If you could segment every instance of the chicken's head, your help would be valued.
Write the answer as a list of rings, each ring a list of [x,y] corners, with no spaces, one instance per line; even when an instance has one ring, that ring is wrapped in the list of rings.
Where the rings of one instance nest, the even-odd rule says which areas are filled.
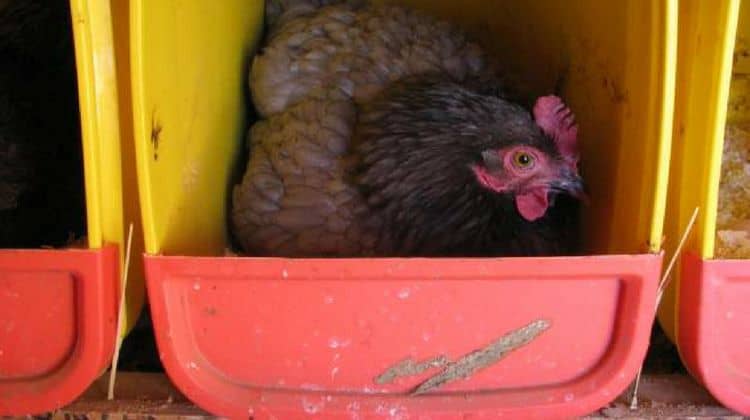
[[[481,161],[471,166],[478,182],[485,188],[498,193],[508,193],[514,196],[516,208],[522,217],[530,222],[536,220],[544,215],[550,204],[550,200],[556,193],[566,193],[578,198],[584,197],[582,180],[578,172],[577,128],[572,111],[557,96],[546,96],[538,99],[533,110],[534,119],[542,134],[553,141],[557,153],[551,154],[520,137],[515,141],[497,148],[488,149],[481,152]]]

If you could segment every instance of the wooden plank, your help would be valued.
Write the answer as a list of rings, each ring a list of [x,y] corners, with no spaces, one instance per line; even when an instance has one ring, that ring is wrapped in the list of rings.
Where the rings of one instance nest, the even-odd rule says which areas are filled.
[[[111,401],[107,400],[107,394],[108,374],[102,376],[74,403],[61,409],[43,416],[34,416],[40,420],[111,420],[115,419],[140,420],[199,420],[215,418],[191,403],[176,389],[164,374],[152,373],[118,372],[114,393],[115,399]]]
[[[125,372],[118,375],[115,391],[116,400],[106,401],[106,377],[101,378],[76,402],[56,412],[35,418],[54,420],[89,420],[138,419],[161,420],[199,420],[215,418],[204,411],[194,406],[174,388],[165,375],[146,373],[129,373]],[[679,418],[708,419],[741,419],[745,418],[722,407],[701,387],[687,375],[645,375],[640,386],[638,410],[629,410],[629,390],[609,406],[584,418],[591,420],[618,419],[675,419]]]
[[[609,406],[585,418],[591,420],[614,419],[739,419],[746,418],[723,407],[689,376],[685,375],[647,375],[642,378],[639,391],[638,406],[637,410],[630,410],[631,389],[628,390]]]

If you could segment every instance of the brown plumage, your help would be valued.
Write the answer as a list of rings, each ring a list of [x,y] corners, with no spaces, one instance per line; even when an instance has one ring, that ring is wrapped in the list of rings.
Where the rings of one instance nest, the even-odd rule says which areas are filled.
[[[555,137],[568,138],[573,119],[562,106],[536,116],[505,98],[481,48],[454,27],[423,14],[398,6],[371,6],[357,2],[321,6],[320,0],[287,0],[268,9],[276,12],[266,45],[252,63],[249,88],[260,119],[249,132],[250,157],[244,177],[234,191],[231,218],[232,231],[245,251],[255,255],[306,256],[482,255],[543,255],[571,252],[560,236],[575,231],[571,209],[575,201],[565,202],[565,210],[547,203],[547,190],[553,204],[558,191],[578,192],[579,180],[570,162],[577,159]],[[523,149],[539,159],[535,175],[516,178],[495,162]],[[545,127],[540,115],[553,121]]]
[[[408,76],[436,72],[445,73],[460,81],[471,75],[476,76],[487,70],[486,57],[479,46],[467,40],[462,32],[445,22],[434,19],[422,13],[398,6],[369,6],[351,2],[331,5],[318,9],[315,0],[285,0],[289,3],[279,19],[281,26],[271,26],[268,42],[252,64],[250,75],[250,88],[256,109],[265,117],[285,110],[290,106],[305,99],[332,100],[353,100],[358,103],[366,102],[389,84]]]

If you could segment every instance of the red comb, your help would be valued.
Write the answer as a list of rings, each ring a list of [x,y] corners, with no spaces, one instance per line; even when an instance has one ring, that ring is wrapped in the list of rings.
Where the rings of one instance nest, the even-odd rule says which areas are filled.
[[[577,126],[573,112],[565,105],[559,97],[552,95],[538,98],[534,106],[533,113],[536,122],[548,136],[554,139],[560,153],[564,158],[572,163],[577,163],[579,157],[577,145]]]

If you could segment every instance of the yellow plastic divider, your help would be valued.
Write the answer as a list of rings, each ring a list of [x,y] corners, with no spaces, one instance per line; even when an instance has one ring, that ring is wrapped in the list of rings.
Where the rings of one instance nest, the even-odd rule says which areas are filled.
[[[685,251],[695,253],[702,258],[709,259],[714,257],[716,222],[722,153],[732,70],[733,54],[740,13],[741,0],[704,1],[700,0],[680,0],[678,61],[674,136],[666,224],[665,228],[669,240],[666,245],[668,258],[673,255],[680,234],[697,206],[700,210],[695,229],[685,247]],[[674,279],[666,291],[659,312],[659,319],[668,336],[674,341],[676,337],[680,270],[678,264],[675,268]],[[750,21],[747,16],[750,9],[746,5],[743,12],[746,32]]]
[[[134,158],[127,159],[128,130],[123,125],[129,121],[128,113],[121,115],[121,110],[129,111],[129,107],[122,108],[119,90],[120,80],[118,73],[119,61],[122,57],[122,32],[113,32],[114,13],[121,9],[120,1],[112,0],[113,9],[109,1],[71,0],[71,15],[75,43],[85,177],[88,246],[94,250],[106,244],[117,244],[120,250],[121,268],[124,261],[126,223],[140,223],[137,202]],[[144,300],[143,277],[136,257],[132,262],[126,301],[127,322],[121,334],[125,334],[133,325],[139,314]],[[139,256],[138,241],[134,241],[133,255]],[[130,175],[123,178],[123,171],[127,171]]]
[[[263,0],[224,0],[219,3],[197,2],[131,0],[131,60],[136,146],[147,252],[196,255],[214,255],[224,252],[226,241],[226,212],[229,175],[245,135],[247,112],[246,72],[251,54],[261,35],[263,18]]]

